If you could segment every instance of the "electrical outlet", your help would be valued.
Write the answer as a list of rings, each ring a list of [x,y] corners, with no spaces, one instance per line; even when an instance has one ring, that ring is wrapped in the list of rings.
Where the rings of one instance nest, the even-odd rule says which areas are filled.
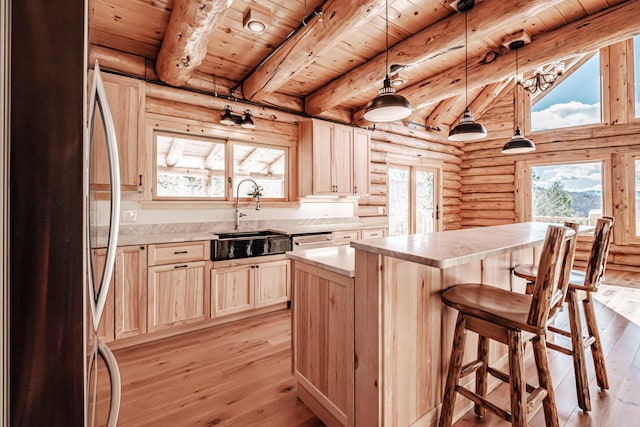
[[[137,211],[135,210],[123,210],[122,213],[122,220],[125,222],[135,222],[137,218]]]

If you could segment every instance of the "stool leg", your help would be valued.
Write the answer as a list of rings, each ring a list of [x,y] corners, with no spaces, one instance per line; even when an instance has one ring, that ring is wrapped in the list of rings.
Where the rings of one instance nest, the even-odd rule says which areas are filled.
[[[543,336],[533,340],[533,348],[539,383],[540,387],[544,388],[547,392],[547,396],[543,401],[543,407],[545,415],[546,426],[556,427],[559,425],[557,408],[555,398],[551,377],[547,354],[545,337]]]
[[[570,326],[571,340],[576,388],[578,404],[581,409],[586,412],[591,410],[587,373],[586,372],[586,364],[584,352],[584,340],[580,315],[577,291],[569,289],[566,297],[568,309],[568,314]]]
[[[489,339],[484,336],[479,336],[478,339],[477,356],[478,360],[482,362],[482,366],[476,371],[476,394],[485,398],[487,394],[487,379],[489,347]],[[474,403],[474,410],[477,416],[484,417],[486,413],[486,409],[482,406]]]
[[[601,343],[599,333],[596,316],[591,293],[588,293],[586,299],[583,300],[583,305],[585,317],[585,320],[590,336],[594,338],[594,341],[591,346],[592,353],[597,382],[601,390],[609,389],[608,377]]]
[[[512,423],[512,427],[526,427],[527,423],[526,416],[526,409],[527,405],[526,398],[526,387],[524,371],[524,346],[521,332],[510,330],[508,335],[510,384]]]
[[[450,361],[448,371],[444,394],[443,398],[442,409],[439,422],[439,427],[451,427],[456,397],[456,388],[458,384],[461,372],[466,336],[466,316],[460,313],[457,318]]]

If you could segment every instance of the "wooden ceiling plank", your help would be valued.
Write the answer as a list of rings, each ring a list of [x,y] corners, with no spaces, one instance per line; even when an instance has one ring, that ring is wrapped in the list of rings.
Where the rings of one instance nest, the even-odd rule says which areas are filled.
[[[464,45],[464,32],[459,30],[464,28],[464,14],[456,13],[447,18],[437,22],[394,46],[389,51],[390,63],[396,63],[411,67],[460,48]],[[374,58],[307,96],[305,100],[305,110],[308,114],[316,115],[327,109],[340,104],[355,93],[368,93],[381,86],[383,76],[380,71],[385,68],[386,54],[383,52]],[[530,16],[554,5],[562,0],[535,0],[511,2],[500,0],[485,0],[480,6],[468,13],[468,28],[472,38],[486,37],[502,27],[521,20],[523,16]]]
[[[180,86],[184,85],[198,66],[202,63],[207,51],[207,44],[217,22],[231,4],[233,0],[175,0],[169,22],[156,63],[156,71],[160,79],[164,82],[174,86]]]
[[[276,91],[285,84],[296,74],[308,66],[337,45],[352,32],[356,31],[384,10],[385,0],[354,0],[346,4],[339,0],[329,0],[325,5],[321,22],[317,19],[303,31],[294,35],[278,50],[246,78],[243,84],[243,92],[246,98],[253,101],[262,101],[266,94]]]
[[[555,31],[541,34],[529,44],[519,49],[519,63],[520,71],[528,71],[553,61],[596,50],[637,34],[639,30],[635,21],[627,18],[640,15],[640,2],[629,0],[599,13],[561,27]],[[464,74],[466,67],[462,64],[407,88],[400,93],[412,102],[415,109],[431,102],[464,92],[464,85],[458,84],[459,76]],[[510,52],[487,64],[479,57],[469,60],[469,88],[482,86],[507,78],[515,72],[515,54]]]
[[[481,118],[483,114],[495,104],[497,100],[501,99],[504,94],[512,89],[511,87],[513,78],[508,78],[499,82],[490,84],[484,87],[481,91],[473,100],[469,105],[469,109],[477,120]],[[457,118],[456,123],[461,120],[463,113],[460,113]]]

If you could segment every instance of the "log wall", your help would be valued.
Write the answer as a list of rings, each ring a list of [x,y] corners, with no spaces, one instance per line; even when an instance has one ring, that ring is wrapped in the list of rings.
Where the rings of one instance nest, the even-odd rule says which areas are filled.
[[[601,66],[604,78],[603,105],[604,124],[524,133],[536,143],[536,152],[517,155],[502,155],[500,149],[513,136],[514,118],[514,99],[513,92],[506,94],[478,120],[486,126],[491,139],[467,143],[462,147],[463,153],[460,168],[461,188],[460,225],[464,227],[487,226],[523,221],[527,219],[525,198],[531,197],[526,183],[527,175],[523,170],[527,161],[543,162],[603,160],[604,200],[604,212],[615,217],[614,235],[608,262],[608,269],[640,272],[640,240],[632,235],[634,185],[633,180],[633,156],[640,154],[640,120],[633,118],[633,109],[626,100],[630,97],[629,84],[620,84],[621,80],[628,80],[630,67],[628,58],[632,53],[632,45],[627,41],[601,50]],[[581,236],[576,257],[576,265],[585,266],[592,240]],[[521,114],[521,128],[528,128],[529,100],[525,94]]]

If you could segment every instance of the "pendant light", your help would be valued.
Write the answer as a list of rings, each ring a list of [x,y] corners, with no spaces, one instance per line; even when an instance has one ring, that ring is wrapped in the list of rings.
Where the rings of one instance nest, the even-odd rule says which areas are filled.
[[[480,139],[487,136],[486,128],[481,124],[475,121],[470,112],[468,106],[468,46],[467,23],[467,12],[473,8],[475,3],[474,0],[460,0],[457,5],[458,12],[464,12],[465,22],[465,104],[466,108],[463,117],[458,125],[451,129],[449,134],[448,139],[452,141],[468,141]]]
[[[385,73],[386,75],[383,86],[379,91],[379,94],[371,101],[367,105],[365,109],[364,118],[369,121],[376,122],[386,122],[398,120],[408,117],[412,111],[410,104],[404,97],[396,93],[396,89],[393,87],[389,78],[389,32],[388,27],[389,23],[388,12],[388,0],[386,2],[386,52]]]
[[[518,49],[525,45],[522,40],[517,40],[510,43],[509,48],[516,51],[516,70],[515,81],[516,85],[515,90],[516,91],[515,98],[515,118],[516,128],[513,137],[503,147],[501,152],[504,154],[515,154],[531,152],[535,150],[535,145],[533,141],[524,137],[519,128],[519,116],[518,112],[519,108],[519,99],[518,92],[519,94],[518,81]]]

